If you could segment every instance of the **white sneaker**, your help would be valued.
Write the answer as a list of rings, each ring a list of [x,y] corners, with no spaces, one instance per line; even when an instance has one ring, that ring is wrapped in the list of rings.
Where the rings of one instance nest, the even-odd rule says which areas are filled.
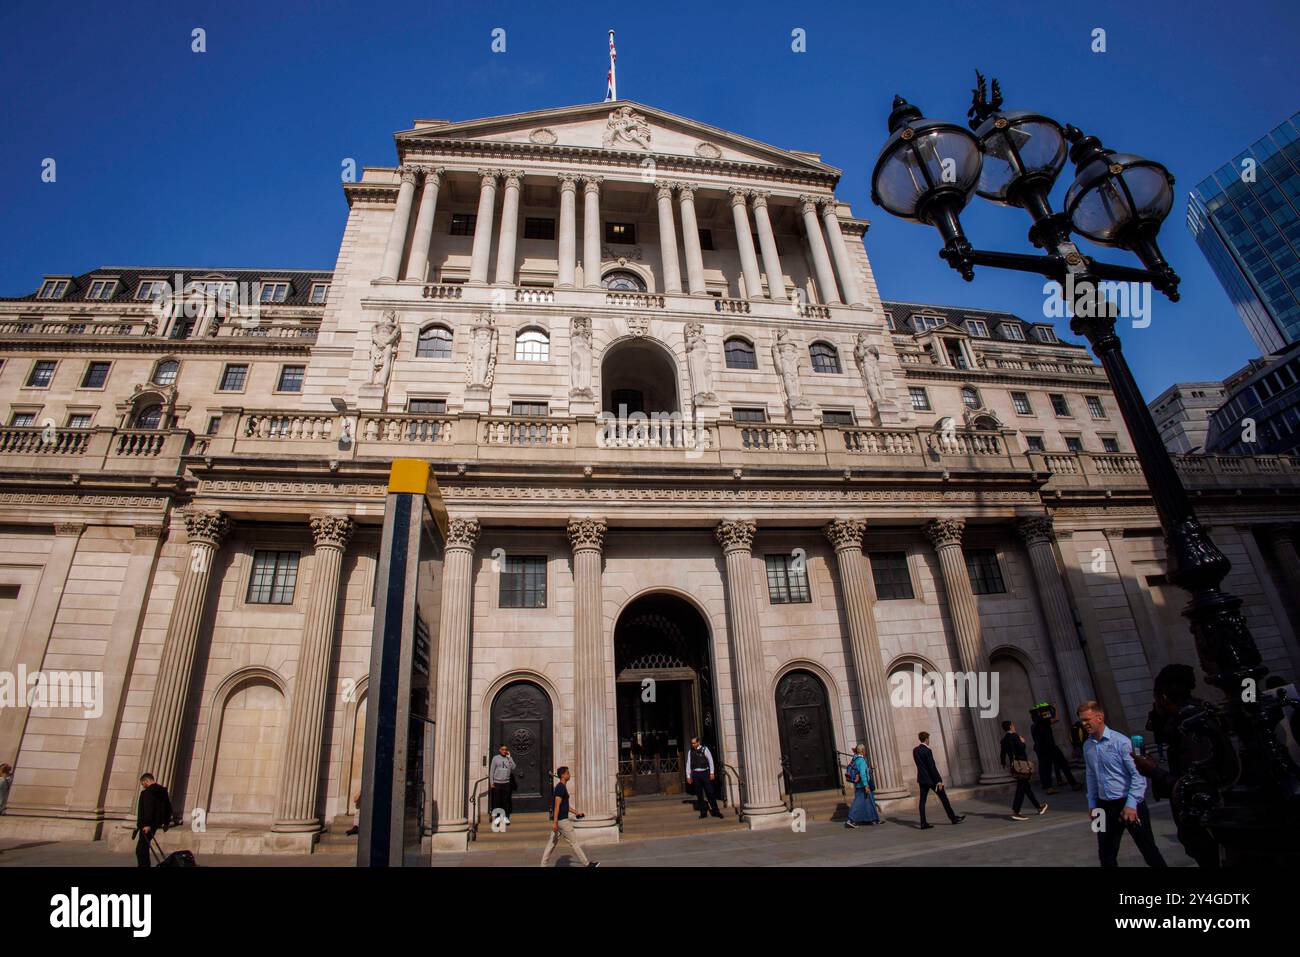
[[[1010,816],[1010,820],[1021,822],[1027,821],[1028,817],[1018,814],[1014,814]]]
[[[1038,809],[1038,814],[1041,815],[1046,812],[1048,808],[1048,804],[1044,804]]]

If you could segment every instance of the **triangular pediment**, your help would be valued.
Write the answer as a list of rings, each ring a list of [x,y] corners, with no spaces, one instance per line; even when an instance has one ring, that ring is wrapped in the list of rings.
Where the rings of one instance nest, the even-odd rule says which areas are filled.
[[[405,144],[468,140],[640,153],[648,155],[683,156],[715,161],[756,164],[839,176],[840,170],[820,162],[814,154],[784,149],[632,101],[622,100],[458,122],[421,121],[413,129],[397,133],[398,141]]]

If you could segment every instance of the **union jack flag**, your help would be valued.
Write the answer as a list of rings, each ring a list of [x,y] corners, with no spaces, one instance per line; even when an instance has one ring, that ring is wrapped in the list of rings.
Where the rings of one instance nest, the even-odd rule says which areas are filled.
[[[617,99],[615,66],[616,54],[614,39],[614,30],[609,30],[609,54],[610,60],[609,69],[607,75],[607,88],[605,100],[607,102],[612,101]]]

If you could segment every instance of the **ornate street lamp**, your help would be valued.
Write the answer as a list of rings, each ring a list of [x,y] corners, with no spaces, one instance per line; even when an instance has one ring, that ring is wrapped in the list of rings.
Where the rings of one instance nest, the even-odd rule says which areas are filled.
[[[1219,588],[1231,565],[1203,529],[1122,353],[1114,307],[1098,287],[1099,281],[1146,282],[1177,302],[1179,278],[1160,253],[1155,237],[1173,204],[1173,177],[1162,164],[1103,148],[1100,140],[1039,114],[1002,110],[1002,94],[995,79],[990,100],[979,72],[969,116],[974,138],[952,124],[924,118],[920,110],[896,96],[889,120],[890,133],[872,173],[872,200],[895,216],[936,227],[944,243],[940,255],[969,282],[977,265],[1039,273],[1060,283],[1072,315],[1070,329],[1088,340],[1106,372],[1123,415],[1165,533],[1170,579],[1191,596],[1185,610],[1206,682],[1224,692],[1223,704],[1189,707],[1180,714],[1182,730],[1205,743],[1212,756],[1193,765],[1179,782],[1182,813],[1198,819],[1220,845],[1227,864],[1300,859],[1300,771],[1278,743],[1275,731],[1283,716],[1280,703],[1261,689],[1267,672],[1241,611],[1241,600]],[[959,216],[973,193],[1000,205],[1023,208],[1033,221],[1028,238],[1043,256],[973,249],[963,231]],[[1098,262],[1080,252],[1071,234],[1136,254],[1143,269]],[[1052,210],[1049,193],[1065,164],[1067,145],[1076,172],[1061,213]]]

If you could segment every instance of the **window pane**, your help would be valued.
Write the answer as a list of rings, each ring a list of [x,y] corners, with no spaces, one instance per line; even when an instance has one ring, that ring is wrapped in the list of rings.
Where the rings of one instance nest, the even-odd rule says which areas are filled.
[[[973,594],[978,595],[1004,593],[1005,589],[995,550],[986,548],[964,549],[964,554]]]
[[[912,599],[914,595],[905,552],[872,552],[868,555],[872,571],[878,600],[889,600]]]
[[[452,334],[450,330],[441,326],[430,326],[421,331],[417,344],[416,356],[423,358],[450,358]]]
[[[730,338],[724,344],[725,363],[728,368],[745,369],[757,369],[755,348],[745,340],[737,338]]]
[[[290,551],[259,551],[255,551],[247,598],[247,603],[289,604],[293,603],[298,567],[299,553]]]
[[[823,373],[837,373],[841,371],[837,352],[834,347],[826,343],[814,343],[810,348],[811,359],[814,372]]]
[[[102,388],[106,382],[110,366],[108,362],[95,361],[88,364],[82,383],[83,388]]]
[[[228,365],[224,372],[220,388],[224,391],[239,391],[243,389],[246,380],[247,370],[247,365]]]
[[[305,370],[305,366],[284,366],[281,373],[278,390],[284,392],[300,392],[302,385]]]
[[[56,365],[54,361],[41,360],[35,363],[29,376],[27,385],[37,387],[47,387],[52,380]]]
[[[546,556],[506,556],[500,579],[499,606],[505,608],[546,608]]]
[[[794,557],[790,555],[765,555],[770,602],[774,604],[810,602],[811,598],[807,579],[806,564],[796,564]]]

